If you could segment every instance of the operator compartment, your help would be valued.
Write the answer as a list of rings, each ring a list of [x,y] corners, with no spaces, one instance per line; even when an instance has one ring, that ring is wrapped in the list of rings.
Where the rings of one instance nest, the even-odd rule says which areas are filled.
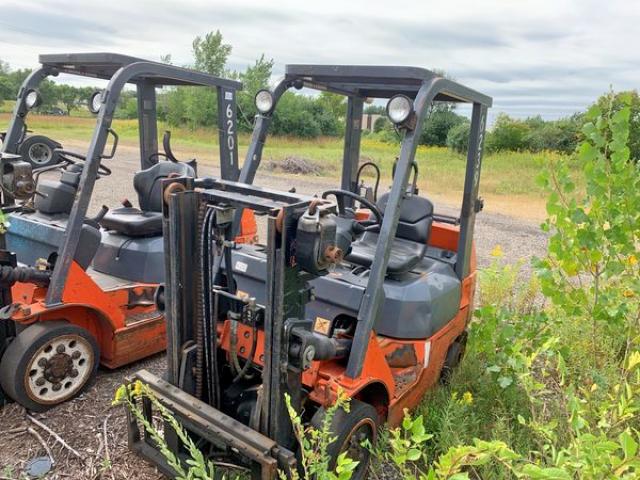
[[[16,253],[22,264],[33,265],[40,259],[51,261],[64,240],[67,224],[81,176],[83,165],[79,163],[70,163],[61,170],[60,179],[44,179],[37,182],[37,193],[34,198],[32,208],[24,208],[20,211],[9,215],[9,227],[5,237],[8,249]],[[99,226],[91,222],[85,222],[81,229],[79,246],[74,259],[83,269],[87,269],[93,259],[101,240]]]

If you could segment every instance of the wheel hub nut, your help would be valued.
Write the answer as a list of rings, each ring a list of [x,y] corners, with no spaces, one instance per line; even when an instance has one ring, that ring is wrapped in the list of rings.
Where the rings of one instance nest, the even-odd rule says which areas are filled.
[[[50,358],[48,362],[46,362],[46,366],[44,370],[44,375],[46,379],[53,383],[56,383],[65,378],[73,370],[73,361],[69,355],[58,353]]]

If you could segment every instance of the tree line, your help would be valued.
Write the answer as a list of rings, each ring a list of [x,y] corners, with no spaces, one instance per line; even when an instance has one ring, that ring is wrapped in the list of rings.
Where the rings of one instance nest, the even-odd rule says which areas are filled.
[[[550,121],[538,116],[522,119],[516,119],[502,113],[497,116],[486,137],[486,150],[491,151],[534,151],[551,150],[571,154],[582,139],[583,113],[577,113],[568,117]],[[219,30],[195,38],[192,44],[192,63],[183,66],[243,82],[244,88],[237,95],[239,130],[246,132],[251,131],[256,111],[254,97],[258,90],[268,87],[275,62],[263,54],[243,71],[228,69],[227,63],[233,47],[225,41]],[[346,109],[346,97],[326,92],[312,97],[288,91],[281,98],[274,114],[271,129],[271,134],[310,138],[325,136],[339,136],[343,134]],[[158,92],[158,118],[170,125],[194,128],[215,125],[217,118],[217,103],[214,90],[200,87],[165,87]],[[440,104],[433,107],[421,133],[420,143],[424,145],[447,147],[459,152],[466,151],[469,135],[470,119],[456,112],[454,104]],[[40,86],[43,102],[39,110],[45,114],[55,108],[63,108],[65,114],[71,114],[74,110],[83,109],[94,88],[65,85],[46,80]],[[0,61],[0,101],[14,99],[19,87],[31,70],[25,69],[12,70],[5,62]],[[365,113],[381,115],[375,123],[373,132],[369,134],[385,142],[396,142],[400,140],[393,126],[386,118],[384,105],[367,105]],[[630,93],[632,114],[630,144],[633,159],[640,157],[640,99],[636,91]],[[117,118],[137,118],[137,104],[135,91],[127,90],[122,93],[116,114]],[[603,106],[613,102],[614,106],[620,104],[619,95],[605,94],[596,102]],[[160,57],[163,63],[172,63],[171,54]]]

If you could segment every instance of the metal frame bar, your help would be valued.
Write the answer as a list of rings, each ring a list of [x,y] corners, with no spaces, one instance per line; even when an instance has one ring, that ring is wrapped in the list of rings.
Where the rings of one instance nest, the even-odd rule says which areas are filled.
[[[341,188],[348,191],[355,192],[357,188],[356,181],[357,172],[359,164],[362,129],[362,119],[364,99],[360,97],[348,96],[347,107],[345,137],[343,155],[343,161],[341,181]],[[353,199],[349,197],[344,197],[345,207],[351,207],[354,203]]]
[[[137,86],[138,124],[139,130],[141,161],[141,168],[145,169],[150,167],[157,163],[158,143],[157,114],[155,86],[148,82],[141,82]]]
[[[424,121],[431,103],[437,92],[441,80],[435,79],[421,87],[414,102],[414,109],[417,117],[415,129],[407,131],[401,145],[401,150],[395,173],[395,178],[388,199],[384,217],[380,230],[373,263],[372,263],[367,284],[359,310],[356,329],[346,370],[346,377],[356,378],[360,375],[368,347],[370,333],[379,317],[384,296],[383,284],[400,214],[401,203],[406,194],[407,187],[413,161]]]
[[[237,181],[240,174],[238,158],[237,131],[236,92],[232,89],[221,87],[218,91],[217,99],[218,103],[218,126],[219,136],[221,177],[227,180]]]
[[[190,190],[183,194],[171,195],[168,204],[163,202],[163,230],[165,270],[167,274],[165,281],[165,302],[167,326],[167,378],[170,383],[178,385],[183,346],[186,340],[194,338],[193,320],[194,316],[195,297],[185,298],[185,292],[194,292],[194,276],[190,273],[197,270],[196,259],[192,253],[196,245],[196,196],[192,190],[192,179],[174,179],[171,183],[180,182]]]
[[[460,218],[460,231],[455,270],[458,277],[462,280],[469,274],[476,215],[481,209],[478,197],[479,183],[480,177],[487,116],[487,106],[477,103],[473,104],[471,127],[468,147],[463,199]]]
[[[240,175],[239,181],[248,184],[252,184],[261,161],[266,138],[269,127],[271,123],[273,110],[277,107],[278,102],[281,97],[288,89],[292,85],[291,81],[283,80],[276,85],[272,92],[274,99],[274,105],[272,111],[267,114],[258,113],[255,118],[255,122],[250,145],[247,152]]]

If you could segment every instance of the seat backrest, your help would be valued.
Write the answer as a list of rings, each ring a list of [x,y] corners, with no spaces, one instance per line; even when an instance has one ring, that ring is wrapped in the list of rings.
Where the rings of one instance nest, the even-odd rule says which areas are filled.
[[[427,199],[414,194],[408,194],[402,202],[400,209],[400,215],[397,230],[396,237],[424,244],[428,243],[430,233],[433,220],[433,203]],[[377,205],[384,214],[387,205],[389,194],[386,193],[378,199]]]
[[[144,170],[137,172],[134,177],[134,187],[138,195],[140,208],[143,211],[149,211],[162,212],[161,186],[161,181],[172,176],[195,176],[194,168],[184,163],[178,162],[162,161]]]

